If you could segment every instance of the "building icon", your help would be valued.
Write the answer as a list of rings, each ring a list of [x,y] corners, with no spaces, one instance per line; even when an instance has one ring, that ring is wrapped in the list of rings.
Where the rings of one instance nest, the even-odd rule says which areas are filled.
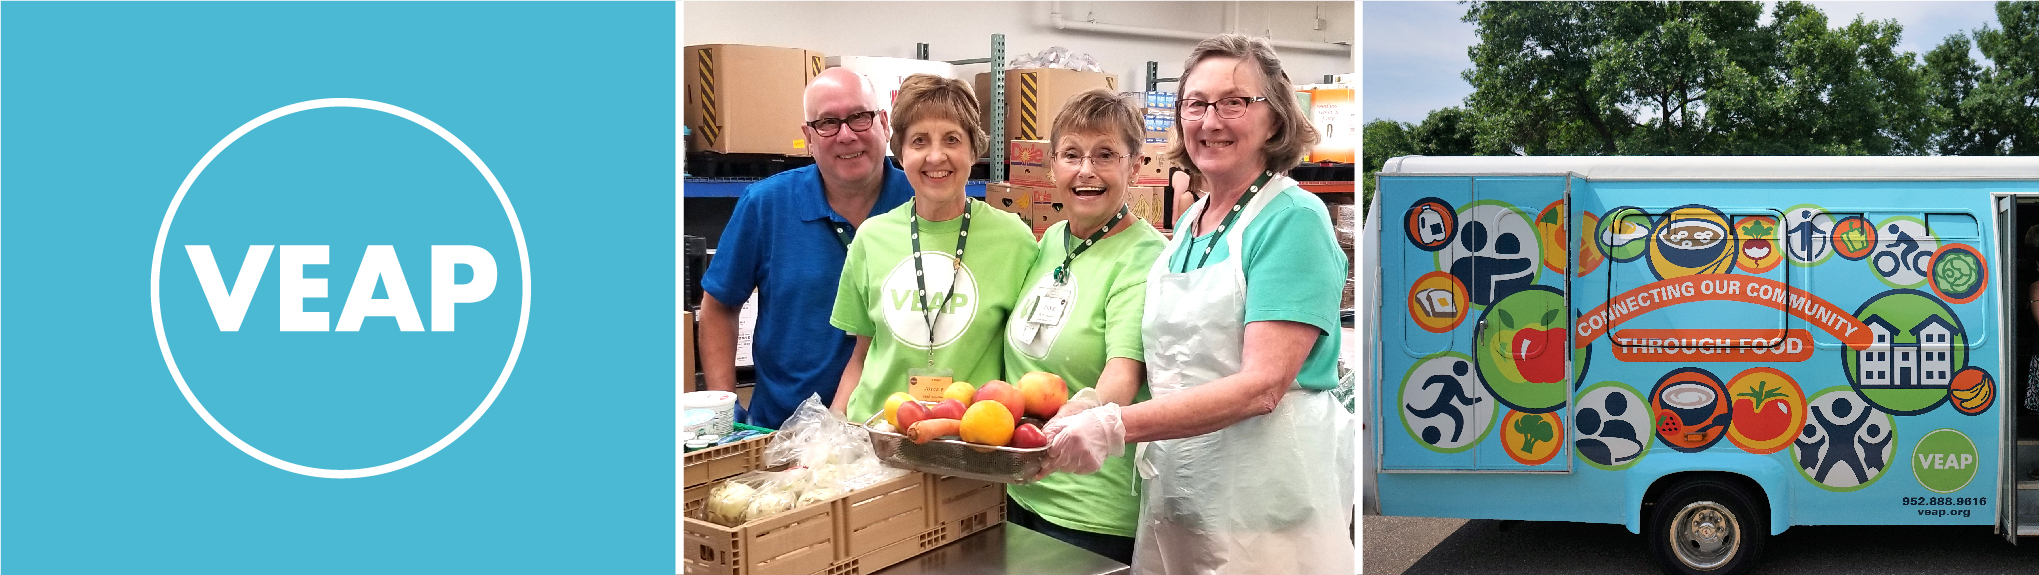
[[[1896,343],[1895,336],[1900,332],[1886,320],[1875,314],[1863,319],[1873,338],[1871,345],[1856,352],[1856,378],[1861,387],[1906,388],[1946,388],[1951,380],[1951,336],[1954,328],[1939,316],[1930,316],[1909,331],[1914,337],[1913,343]]]

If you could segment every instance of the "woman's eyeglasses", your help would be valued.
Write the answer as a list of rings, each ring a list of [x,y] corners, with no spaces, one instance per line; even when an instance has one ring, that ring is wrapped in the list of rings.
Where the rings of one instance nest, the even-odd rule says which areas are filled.
[[[1181,118],[1187,120],[1197,120],[1203,118],[1208,108],[1216,107],[1218,117],[1225,119],[1235,119],[1243,116],[1251,103],[1268,101],[1267,97],[1225,97],[1212,102],[1195,99],[1183,99],[1178,102],[1179,113]]]
[[[1092,164],[1093,168],[1101,170],[1119,167],[1118,161],[1128,156],[1109,150],[1100,150],[1092,155],[1086,156],[1078,153],[1073,150],[1064,150],[1058,154],[1057,159],[1060,164],[1069,168],[1081,168],[1086,159]]]
[[[864,132],[871,128],[878,111],[864,111],[851,114],[846,118],[825,118],[805,123],[820,136],[827,137],[836,135],[845,124],[854,132]]]

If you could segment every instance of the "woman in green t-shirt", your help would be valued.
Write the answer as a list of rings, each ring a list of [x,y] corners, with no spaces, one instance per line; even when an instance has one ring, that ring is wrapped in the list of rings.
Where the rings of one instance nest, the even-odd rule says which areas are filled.
[[[1148,272],[1166,243],[1152,225],[1132,215],[1125,198],[1139,167],[1143,127],[1139,114],[1110,91],[1092,90],[1070,98],[1054,121],[1050,134],[1053,181],[1069,207],[1069,220],[1049,227],[1040,238],[1040,252],[1026,276],[1025,291],[1005,331],[1005,378],[1016,383],[1028,372],[1050,372],[1063,378],[1072,392],[1094,387],[1104,402],[1127,406],[1144,397],[1145,371],[1140,327]],[[1139,511],[1132,459],[1123,455],[1107,459],[1095,474],[1055,473],[1035,483],[1007,488],[1009,521],[1130,565]]]
[[[1133,568],[1139,574],[1350,574],[1355,552],[1348,530],[1354,512],[1353,417],[1332,395],[1339,344],[1339,304],[1349,262],[1335,241],[1325,204],[1281,174],[1296,166],[1318,138],[1302,114],[1275,52],[1265,40],[1226,34],[1200,43],[1186,63],[1177,110],[1181,143],[1170,155],[1208,184],[1207,195],[1180,217],[1173,239],[1149,273],[1142,333],[1151,400],[1124,407],[1108,404],[1060,416],[1048,425],[1051,467],[1082,472],[1095,470],[1130,443],[1144,443],[1135,458],[1144,480]]]
[[[849,244],[830,323],[857,338],[831,408],[858,423],[881,411],[888,395],[908,390],[908,377],[932,371],[950,375],[954,380],[980,384],[1003,376],[998,337],[1020,293],[1020,283],[1036,252],[1030,227],[1016,216],[970,199],[964,191],[971,166],[988,145],[974,98],[961,82],[929,75],[913,75],[903,81],[890,117],[893,129],[891,147],[914,190],[914,198],[898,208],[867,220],[850,241],[849,230],[839,230]]]

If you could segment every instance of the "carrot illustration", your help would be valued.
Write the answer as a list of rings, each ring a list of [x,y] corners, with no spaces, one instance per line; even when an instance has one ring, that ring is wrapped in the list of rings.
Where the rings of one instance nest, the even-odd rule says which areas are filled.
[[[905,435],[917,444],[924,444],[934,439],[945,436],[953,436],[959,434],[962,420],[956,419],[925,419],[911,425],[906,431]]]

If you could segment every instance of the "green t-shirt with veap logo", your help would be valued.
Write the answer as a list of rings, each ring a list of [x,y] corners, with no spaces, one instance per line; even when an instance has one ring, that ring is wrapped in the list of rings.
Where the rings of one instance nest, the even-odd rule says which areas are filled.
[[[1322,201],[1293,184],[1285,189],[1261,191],[1277,193],[1245,230],[1241,242],[1245,251],[1246,321],[1290,321],[1310,325],[1322,331],[1303,364],[1297,379],[1304,388],[1330,391],[1338,386],[1337,365],[1341,337],[1340,304],[1349,273],[1347,256],[1336,243],[1329,214]],[[1163,254],[1172,272],[1206,267],[1226,260],[1231,255],[1228,241],[1219,237],[1206,262],[1202,254],[1214,238],[1211,232],[1184,242],[1178,251]],[[1174,229],[1183,234],[1191,230],[1187,211]]]
[[[1063,376],[1071,393],[1094,386],[1109,358],[1128,358],[1143,362],[1142,325],[1148,272],[1167,244],[1161,235],[1145,222],[1135,221],[1129,227],[1091,246],[1075,259],[1063,288],[1070,299],[1061,325],[1036,328],[1030,341],[1022,341],[1037,287],[1053,283],[1053,272],[1081,240],[1069,238],[1065,222],[1056,224],[1043,234],[1039,254],[1027,276],[1019,304],[1007,327],[1004,348],[1006,381],[1017,382],[1026,372],[1041,371]],[[1027,509],[1060,526],[1078,530],[1133,538],[1139,515],[1139,496],[1133,492],[1135,472],[1130,449],[1127,454],[1107,459],[1097,473],[1084,475],[1058,472],[1034,484],[1008,486],[1007,494]],[[1149,398],[1145,384],[1136,391],[1135,402]]]
[[[979,384],[1003,376],[999,340],[1005,323],[1021,293],[1021,282],[1037,252],[1030,226],[1013,214],[995,209],[979,201],[970,201],[971,225],[960,274],[953,264],[962,216],[941,222],[920,220],[921,267],[925,272],[928,305],[940,305],[956,277],[954,295],[936,322],[933,337],[935,367],[953,370],[955,380]],[[830,321],[832,325],[854,335],[872,337],[860,379],[851,396],[846,415],[851,421],[862,422],[880,410],[891,393],[908,391],[908,370],[926,367],[930,340],[927,320],[935,314],[923,312],[915,276],[909,223],[913,201],[864,222],[849,249]]]

